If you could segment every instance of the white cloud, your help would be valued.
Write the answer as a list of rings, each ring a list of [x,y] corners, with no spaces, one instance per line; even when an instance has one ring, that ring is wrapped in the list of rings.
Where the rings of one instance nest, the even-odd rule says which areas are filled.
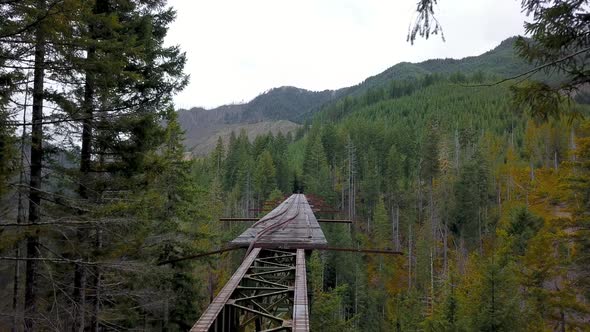
[[[176,105],[183,108],[197,106],[213,107],[233,102],[248,101],[260,93],[273,87],[288,85],[314,90],[335,89],[359,83],[368,76],[374,75],[401,61],[417,62],[432,58],[452,57],[457,58],[479,54],[492,48],[507,37],[523,33],[523,16],[517,0],[439,0],[438,17],[444,28],[446,44],[437,35],[427,40],[419,39],[413,47],[406,40],[407,30],[414,14],[416,0],[214,0],[170,0],[169,4],[177,10],[177,20],[172,24],[166,44],[178,44],[187,52],[188,62],[185,71],[191,75],[191,84],[175,98]]]

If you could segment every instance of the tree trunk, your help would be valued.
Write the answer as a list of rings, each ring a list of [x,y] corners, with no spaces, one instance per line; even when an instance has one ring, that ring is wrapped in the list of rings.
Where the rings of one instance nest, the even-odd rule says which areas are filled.
[[[501,188],[501,184],[499,180],[497,183],[498,188],[497,191],[497,202],[500,216],[502,213],[502,207]]]
[[[459,162],[460,158],[460,146],[458,130],[456,127],[455,132],[455,166],[457,174],[459,174],[459,170],[460,164]]]
[[[166,298],[164,300],[164,314],[161,331],[164,332],[170,331],[169,330],[169,299],[168,294],[166,294]]]
[[[101,279],[102,277],[100,267],[96,266],[94,269],[94,273],[95,275],[93,287],[95,291],[95,294],[93,300],[93,310],[92,314],[90,327],[93,332],[99,332],[99,316],[100,308],[101,286]],[[98,253],[102,247],[102,236],[101,231],[99,227],[97,227],[96,232],[96,242],[95,247]]]
[[[393,203],[392,205],[390,201],[391,211],[390,209],[391,221],[391,242],[397,249],[397,247],[395,239],[395,215],[393,212]]]
[[[40,192],[42,179],[43,137],[43,112],[45,61],[45,36],[42,22],[40,22],[35,33],[35,39],[33,93],[32,118],[31,145],[30,156],[29,208],[28,223],[36,223],[40,221],[41,196]],[[36,312],[37,288],[37,261],[35,260],[39,255],[39,240],[38,229],[34,233],[27,235],[26,240],[27,253],[25,291],[25,331],[33,331]],[[41,13],[46,7],[45,0],[38,0],[38,8]]]
[[[20,318],[18,305],[20,278],[20,260],[15,260],[15,267],[13,283],[13,301],[12,305],[13,313],[13,321],[12,332],[17,331],[20,324]],[[26,127],[23,126],[21,137],[21,151],[19,163],[19,184],[24,186],[25,176],[24,164],[25,154]],[[19,189],[18,193],[17,210],[17,224],[23,223],[25,218],[24,204],[23,201],[22,189]],[[27,123],[26,122],[28,91],[28,84],[27,84],[24,101],[23,116],[23,123]],[[21,256],[20,240],[15,245],[15,256],[17,259]]]
[[[566,332],[566,323],[565,314],[562,308],[560,308],[560,331],[562,332]]]
[[[19,294],[20,272],[20,266],[19,262],[20,254],[20,246],[18,242],[15,246],[15,256],[17,259],[15,262],[15,266],[13,282],[13,297],[12,301],[13,317],[13,325],[11,330],[14,332],[18,331],[19,319],[18,300]]]
[[[448,275],[448,229],[447,220],[446,216],[444,220],[443,239],[443,269],[445,276]]]
[[[438,227],[434,216],[434,201],[433,197],[434,183],[434,178],[432,177],[430,178],[429,191],[429,212],[431,225],[432,239],[432,247],[434,251],[434,256],[437,256],[437,251],[436,247],[437,239],[437,231]]]
[[[212,269],[211,263],[210,262],[207,270],[208,280],[208,287],[209,299],[209,303],[212,303],[214,299],[215,296],[214,291],[213,281],[213,277],[211,269]]]
[[[575,151],[577,147],[576,144],[575,135],[575,131],[573,127],[572,126],[570,133],[570,150],[574,151],[575,152],[571,154],[571,161],[576,161],[576,156]]]
[[[409,231],[408,250],[408,289],[411,289],[412,285],[412,228],[410,223],[409,227]]]
[[[481,207],[482,206],[478,207],[478,230],[479,242],[479,251],[480,255],[483,255],[483,243],[482,236],[481,217]]]
[[[73,294],[74,306],[73,310],[74,314],[74,320],[72,328],[72,331],[77,332],[83,332],[85,325],[85,306],[86,284],[86,272],[85,267],[79,264],[76,264],[74,270],[74,289]]]
[[[434,265],[433,261],[434,259],[433,255],[433,251],[431,248],[430,255],[430,270],[431,294],[431,298],[430,305],[431,313],[434,313],[434,300],[435,302],[434,293]]]
[[[399,204],[396,204],[396,235],[395,233],[396,239],[396,250],[399,251],[400,251],[401,247],[400,238],[400,225],[399,221],[400,215],[400,211]]]
[[[80,178],[78,192],[82,199],[88,199],[88,176],[90,169],[92,149],[93,108],[94,90],[94,80],[91,70],[87,69],[86,74],[84,98],[84,108],[82,124],[83,128],[82,134],[80,168]],[[88,61],[94,61],[95,49],[93,46],[88,49]]]
[[[94,86],[93,61],[95,61],[95,55],[96,51],[95,47],[91,46],[87,50],[87,56],[85,74],[85,80],[83,110],[81,151],[80,160],[80,173],[78,191],[79,196],[83,200],[88,200],[89,174],[91,162],[92,148],[92,134],[93,122]],[[84,331],[85,326],[86,298],[86,271],[84,266],[76,264],[74,271],[74,288],[73,297],[74,305],[73,309],[74,323],[71,331]],[[82,228],[77,231],[77,239],[79,244],[84,243],[87,237]],[[92,38],[96,38],[93,25],[88,28],[93,35]],[[100,7],[100,1],[95,5]],[[98,12],[95,6],[94,13]]]

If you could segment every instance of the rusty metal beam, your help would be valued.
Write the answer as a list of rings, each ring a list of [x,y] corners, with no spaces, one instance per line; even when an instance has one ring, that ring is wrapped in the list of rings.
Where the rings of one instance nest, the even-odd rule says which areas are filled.
[[[347,223],[349,224],[354,222],[352,220],[344,219],[317,219],[318,222],[329,223]]]
[[[320,248],[316,248],[317,250],[328,251],[354,252],[360,253],[377,254],[402,255],[404,255],[404,253],[399,251],[395,251],[387,249],[368,249],[352,248],[330,247],[322,247]]]

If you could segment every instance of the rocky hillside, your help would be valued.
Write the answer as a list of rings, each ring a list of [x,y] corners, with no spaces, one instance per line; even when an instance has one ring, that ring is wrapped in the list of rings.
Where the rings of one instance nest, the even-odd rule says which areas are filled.
[[[297,128],[296,123],[302,114],[312,113],[314,109],[340,96],[337,92],[328,90],[319,92],[310,91],[293,87],[278,87],[270,90],[258,96],[248,103],[227,105],[208,110],[201,108],[195,108],[179,111],[179,120],[185,132],[185,147],[195,155],[203,155],[210,151],[219,136],[224,137],[229,135],[232,130],[238,132],[243,129],[251,136],[260,133],[266,133],[262,130],[287,133]]]

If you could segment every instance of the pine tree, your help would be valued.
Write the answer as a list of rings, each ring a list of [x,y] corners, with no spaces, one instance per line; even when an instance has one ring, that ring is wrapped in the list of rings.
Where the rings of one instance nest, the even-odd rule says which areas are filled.
[[[182,73],[185,57],[176,47],[162,47],[164,35],[174,15],[160,0],[146,5],[138,0],[123,3],[36,0],[1,4],[11,18],[0,26],[2,50],[12,43],[25,46],[12,48],[7,59],[15,69],[12,76],[31,68],[33,72],[33,103],[29,205],[29,223],[41,222],[41,215],[50,222],[55,218],[74,215],[82,221],[82,226],[64,228],[61,233],[37,229],[27,233],[27,272],[25,288],[26,329],[33,329],[36,320],[42,326],[54,319],[62,329],[81,330],[87,328],[98,329],[98,309],[101,272],[97,267],[76,263],[71,297],[75,303],[66,302],[63,306],[73,311],[74,321],[38,314],[37,298],[51,296],[44,291],[47,280],[39,279],[39,268],[50,268],[37,262],[52,262],[43,255],[55,255],[81,261],[97,259],[104,252],[115,248],[110,238],[103,239],[104,229],[85,225],[98,225],[112,217],[104,215],[103,193],[145,188],[145,182],[149,182],[148,169],[152,167],[147,156],[161,146],[162,140],[156,138],[172,93],[186,85],[186,77]],[[52,150],[62,155],[79,153],[80,169],[77,173],[60,165],[51,165],[53,172],[62,175],[41,183],[44,169],[49,165]],[[81,151],[62,138],[81,133]],[[88,308],[85,293],[91,288],[95,308]],[[60,235],[70,239],[70,247],[60,247]],[[67,268],[61,268],[54,278],[66,278]],[[43,108],[50,103],[53,117],[47,118]],[[46,140],[47,132],[60,134],[55,141]],[[52,199],[53,191],[63,190],[60,200]],[[68,196],[74,189],[78,194],[78,201]],[[86,319],[86,312],[92,312],[92,322]],[[95,277],[91,281],[86,277],[90,270]],[[50,130],[43,130],[46,125],[52,126]]]
[[[466,163],[462,169],[458,180],[455,184],[455,197],[454,220],[451,224],[451,231],[465,239],[469,245],[481,244],[483,228],[485,223],[482,216],[482,212],[487,203],[488,191],[488,174],[486,169],[486,165],[479,153],[476,153],[471,160]]]
[[[40,221],[41,207],[41,197],[40,192],[41,186],[43,150],[43,123],[44,118],[43,113],[45,73],[46,41],[46,28],[49,23],[41,21],[34,31],[35,44],[34,42],[34,72],[32,96],[33,96],[32,115],[31,123],[32,121],[30,160],[29,202],[28,221],[31,225]],[[38,265],[35,260],[39,255],[39,237],[37,232],[27,236],[26,243],[27,253],[25,295],[25,329],[30,330],[34,329],[34,323],[37,311],[37,283]],[[36,19],[41,20],[42,15],[47,15],[47,3],[43,0],[39,0],[37,4],[38,13]]]
[[[486,258],[475,256],[472,258],[480,260],[474,270],[470,271],[470,276],[459,290],[459,307],[462,327],[468,330],[487,331],[513,331],[524,330],[521,320],[520,299],[517,287],[514,268],[511,264],[503,265],[493,256]]]
[[[217,177],[221,178],[222,174],[222,167],[224,163],[225,155],[225,150],[223,140],[220,135],[218,139],[217,143],[215,148],[211,154],[210,158],[211,162],[211,167],[214,171],[214,176]]]
[[[375,208],[373,216],[374,222],[374,227],[371,233],[376,247],[390,247],[391,239],[392,238],[390,225],[389,220],[383,199],[379,199]]]
[[[275,189],[276,185],[275,179],[276,171],[270,152],[268,150],[264,150],[257,159],[255,172],[254,177],[255,188],[259,196],[259,201],[261,202],[265,200],[273,189]]]
[[[313,129],[307,139],[304,155],[303,173],[304,179],[304,183],[306,192],[314,193],[329,200],[331,195],[331,187],[330,174],[324,149],[318,129]]]

